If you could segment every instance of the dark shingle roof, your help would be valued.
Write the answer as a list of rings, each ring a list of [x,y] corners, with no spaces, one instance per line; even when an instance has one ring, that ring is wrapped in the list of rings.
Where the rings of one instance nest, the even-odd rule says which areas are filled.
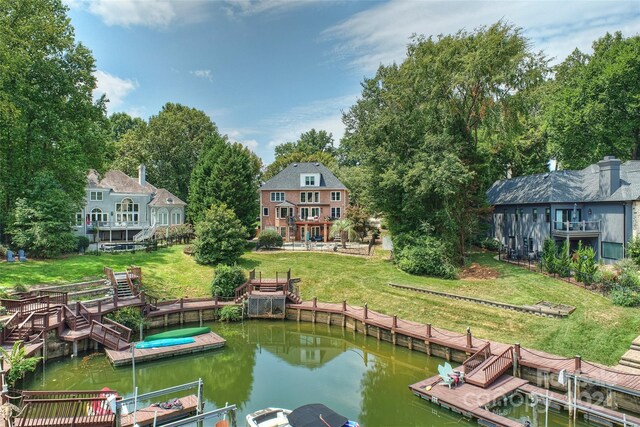
[[[153,199],[149,204],[149,206],[184,206],[187,204],[164,188],[159,188],[156,192]]]
[[[164,188],[157,188],[148,182],[142,187],[136,178],[130,177],[121,171],[115,170],[111,170],[105,173],[103,177],[94,170],[90,170],[87,176],[88,186],[91,189],[101,189],[110,190],[116,193],[135,194],[149,194],[153,195],[153,200],[148,204],[151,206],[184,206],[187,204]]]
[[[610,196],[602,195],[599,191],[599,168],[597,164],[591,165],[582,170],[563,170],[496,181],[486,193],[489,203],[493,205],[510,204],[559,203],[594,202],[609,202],[635,200],[640,199],[640,161],[628,161],[620,166],[620,187]]]
[[[309,162],[307,163],[291,163],[286,168],[261,186],[259,190],[294,190],[314,188],[327,189],[347,189],[335,175],[320,163],[315,163]],[[320,173],[320,185],[315,187],[306,187],[300,185],[300,174],[310,174],[312,173]]]

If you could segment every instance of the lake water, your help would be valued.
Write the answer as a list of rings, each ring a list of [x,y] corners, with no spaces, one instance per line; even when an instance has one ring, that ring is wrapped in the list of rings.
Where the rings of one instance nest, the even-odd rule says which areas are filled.
[[[205,324],[227,340],[225,348],[197,354],[138,364],[136,368],[136,383],[141,393],[174,386],[202,378],[204,383],[205,411],[224,406],[227,402],[238,406],[238,426],[244,426],[246,414],[267,407],[295,408],[308,403],[322,403],[364,426],[469,426],[477,424],[414,396],[408,389],[408,385],[437,374],[437,366],[442,360],[339,328],[315,324],[278,321],[248,321],[243,323],[229,324],[213,323]],[[45,363],[24,385],[26,389],[45,390],[97,390],[107,386],[125,396],[133,396],[132,367],[113,368],[102,352]],[[548,425],[569,425],[567,418],[561,415]],[[523,411],[510,412],[512,416],[527,416]],[[196,393],[196,389],[179,394]],[[172,396],[156,399],[165,400]]]

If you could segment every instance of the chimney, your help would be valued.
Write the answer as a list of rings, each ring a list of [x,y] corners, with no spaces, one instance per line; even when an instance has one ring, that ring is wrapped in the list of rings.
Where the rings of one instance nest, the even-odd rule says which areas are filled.
[[[138,168],[138,181],[141,186],[145,186],[146,182],[146,168],[145,166],[141,164]]]
[[[609,196],[615,192],[620,186],[620,171],[621,161],[613,156],[606,156],[598,163],[599,171],[599,191],[602,196]]]

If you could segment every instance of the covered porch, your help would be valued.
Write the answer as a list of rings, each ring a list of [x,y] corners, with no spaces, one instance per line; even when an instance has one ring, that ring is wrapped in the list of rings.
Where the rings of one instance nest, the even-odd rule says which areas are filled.
[[[318,220],[300,220],[295,222],[296,228],[295,240],[302,241],[316,241],[327,242],[331,239],[330,232],[332,221]]]

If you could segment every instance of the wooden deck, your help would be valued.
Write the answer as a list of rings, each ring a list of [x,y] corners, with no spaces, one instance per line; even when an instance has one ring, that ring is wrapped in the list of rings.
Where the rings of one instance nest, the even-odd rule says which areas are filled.
[[[520,391],[526,394],[535,394],[544,401],[544,396],[548,395],[551,398],[563,402],[564,406],[568,406],[568,401],[567,396],[568,395],[546,390],[529,383],[519,387],[519,391]],[[601,406],[597,406],[580,400],[579,405],[583,407],[591,409],[600,413],[621,419],[623,418],[623,413]],[[629,426],[634,425],[640,425],[640,418],[628,415],[624,415]]]
[[[491,413],[486,407],[492,406],[502,398],[508,396],[527,383],[528,381],[507,375],[503,376],[486,389],[466,383],[461,384],[451,389],[440,381],[440,376],[438,375],[408,386],[413,394],[469,418],[473,418],[487,422],[493,425],[509,427],[516,426],[521,426],[521,424],[496,414]],[[430,390],[426,389],[431,386]]]
[[[343,315],[369,325],[385,328],[394,332],[426,342],[440,345],[473,354],[489,341],[492,354],[498,356],[510,347],[508,344],[480,339],[462,334],[438,328],[432,327],[416,322],[399,319],[360,307],[354,307],[337,303],[327,303],[307,301],[298,304],[288,304],[286,308],[308,310]],[[637,391],[640,390],[640,375],[630,373],[600,364],[589,362],[582,360],[580,367],[580,376],[619,387]],[[547,372],[552,372],[556,373],[563,369],[573,373],[576,367],[576,360],[522,347],[519,361],[519,365]]]
[[[145,349],[135,349],[135,361],[138,363],[187,354],[195,353],[219,348],[225,345],[226,341],[218,335],[213,332],[192,337],[196,340],[194,343],[173,346]],[[116,366],[130,365],[132,362],[132,349],[118,350],[105,349],[106,354],[110,361]],[[130,345],[135,346],[136,342]]]
[[[182,312],[202,310],[222,308],[223,306],[230,305],[238,305],[232,301],[217,301],[212,298],[197,298],[195,299],[184,299],[172,301],[162,301],[157,304],[157,309],[150,311],[147,315],[147,317],[153,317]]]
[[[155,416],[158,423],[166,423],[190,416],[196,413],[198,400],[196,395],[188,395],[179,399],[183,406],[183,410],[168,410],[155,406],[151,406],[140,409],[136,412],[136,424],[141,427],[153,425],[154,418]],[[121,427],[133,427],[133,413],[121,417]],[[133,408],[128,408],[129,410],[133,410]]]

